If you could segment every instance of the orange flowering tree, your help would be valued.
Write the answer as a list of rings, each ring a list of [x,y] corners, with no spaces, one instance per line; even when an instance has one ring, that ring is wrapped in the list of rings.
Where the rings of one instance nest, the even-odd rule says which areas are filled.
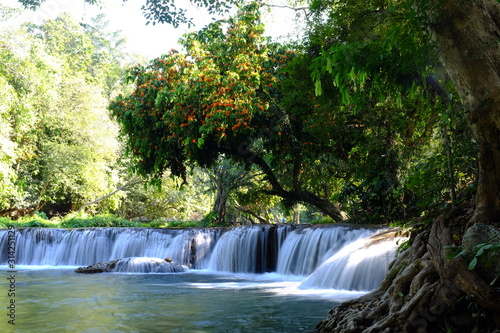
[[[289,206],[301,201],[314,205],[336,220],[341,220],[340,210],[330,200],[328,191],[320,192],[318,183],[311,180],[319,175],[313,166],[320,163],[319,155],[330,151],[328,127],[331,123],[331,112],[317,104],[307,68],[299,64],[299,54],[263,38],[264,27],[260,20],[259,4],[251,4],[241,8],[237,16],[228,20],[215,22],[198,32],[187,35],[181,41],[185,53],[173,50],[146,66],[138,65],[129,70],[129,79],[135,83],[135,90],[130,96],[118,96],[110,105],[110,110],[121,125],[126,143],[138,173],[158,178],[168,169],[174,176],[185,177],[189,165],[211,166],[222,155],[233,160],[258,167],[265,175],[266,183],[263,189],[267,194],[281,196]]]

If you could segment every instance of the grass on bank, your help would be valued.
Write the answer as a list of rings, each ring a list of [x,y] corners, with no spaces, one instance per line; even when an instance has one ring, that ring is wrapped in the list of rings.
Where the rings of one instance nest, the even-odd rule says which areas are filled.
[[[214,217],[213,213],[209,213],[202,221],[182,221],[162,219],[158,219],[148,222],[137,220],[129,220],[110,214],[94,215],[90,216],[83,213],[70,214],[63,217],[57,217],[49,219],[43,212],[37,212],[32,215],[26,216],[16,220],[4,217],[0,217],[0,228],[7,228],[10,226],[18,228],[38,227],[45,228],[77,228],[108,227],[138,227],[161,228],[178,228],[201,227],[209,227],[213,226]],[[330,217],[318,217],[306,222],[308,224],[328,224],[335,223]]]
[[[169,221],[165,219],[160,219],[149,222],[145,222],[129,220],[110,214],[90,216],[86,216],[82,214],[76,215],[70,215],[60,218],[55,218],[49,219],[42,213],[36,213],[33,215],[24,217],[17,220],[13,220],[9,218],[0,217],[0,228],[7,228],[10,226],[18,228],[38,227],[45,228],[80,228],[103,227],[139,227],[162,228],[176,228],[199,227],[203,225],[200,221]]]

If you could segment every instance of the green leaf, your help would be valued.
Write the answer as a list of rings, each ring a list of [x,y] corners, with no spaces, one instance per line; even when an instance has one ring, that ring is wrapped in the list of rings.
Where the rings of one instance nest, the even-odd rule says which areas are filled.
[[[322,89],[321,82],[320,80],[316,80],[315,83],[315,93],[318,97],[319,96],[322,94]]]
[[[470,263],[468,267],[469,270],[474,270],[474,269],[476,266],[478,262],[478,261],[477,257],[474,257]]]

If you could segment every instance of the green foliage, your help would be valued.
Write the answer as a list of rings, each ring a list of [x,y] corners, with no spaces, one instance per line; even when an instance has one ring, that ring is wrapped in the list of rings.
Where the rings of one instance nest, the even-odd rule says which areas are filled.
[[[26,216],[22,218],[17,220],[12,220],[8,218],[0,217],[0,227],[5,228],[9,227],[9,226],[26,228],[30,227],[43,228],[51,228],[58,227],[59,220],[48,220],[44,213],[40,212],[37,212],[32,215]]]
[[[182,24],[186,24],[190,27],[195,24],[187,12],[188,7],[179,6],[179,3],[186,6],[186,2],[171,0],[163,0],[159,1],[143,1],[146,3],[141,6],[141,9],[147,21],[146,24],[170,24],[176,27]],[[219,15],[227,13],[233,6],[242,2],[239,0],[190,0],[189,4],[199,8],[205,8],[210,15]],[[25,8],[35,10],[46,1],[44,0],[18,0]],[[99,4],[99,0],[85,0],[86,3],[93,5]],[[128,0],[122,0],[125,2]]]
[[[196,227],[200,227],[200,222],[196,221],[169,221],[165,223],[165,227],[170,228],[185,228]]]
[[[15,226],[12,224],[12,220],[8,218],[2,217],[0,217],[0,228],[8,228],[10,225]]]
[[[409,4],[392,1],[385,2],[375,1],[313,1],[311,7],[314,19],[311,24],[309,34],[310,52],[314,55],[310,67],[316,94],[331,95],[331,88],[339,95],[341,104],[331,110],[336,123],[344,126],[343,140],[345,148],[343,154],[336,154],[341,158],[345,177],[338,198],[356,219],[378,221],[402,219],[417,215],[422,211],[455,200],[453,193],[458,188],[466,187],[474,175],[474,143],[467,128],[458,96],[437,60],[432,43],[417,14]]]
[[[200,225],[203,227],[210,227],[214,226],[214,223],[217,219],[217,212],[213,211],[211,211],[202,219]]]
[[[460,246],[448,246],[446,249],[446,254],[447,258],[452,259],[459,257],[463,257],[468,260],[470,260],[468,266],[468,270],[475,270],[480,261],[485,267],[491,266],[491,261],[494,257],[498,257],[500,254],[500,243],[493,241],[494,237],[487,242],[476,244],[474,247],[475,252],[471,253],[465,249]],[[497,276],[490,282],[491,286],[495,284],[499,276]]]
[[[79,217],[73,217],[65,220],[61,222],[60,227],[65,228],[79,228],[102,227],[137,227],[142,225],[138,223],[130,221],[124,219],[110,214],[104,215],[97,215],[89,218]]]
[[[329,217],[322,217],[320,218],[307,221],[307,223],[312,224],[328,224],[337,223],[334,220]]]
[[[145,227],[156,228],[161,228],[166,226],[168,222],[163,219],[156,219],[146,224],[144,224]]]
[[[477,251],[474,255],[468,266],[469,271],[470,270],[474,270],[476,267],[478,263],[479,258],[487,251],[487,253],[494,253],[498,255],[500,252],[500,243],[494,243],[488,242],[486,243],[481,243],[476,245],[475,248]]]
[[[456,202],[456,191],[469,187],[475,174],[475,145],[467,128],[457,93],[437,61],[429,37],[411,3],[392,1],[353,1],[313,0],[311,4],[310,28],[307,41],[301,46],[279,45],[264,37],[259,4],[253,3],[243,6],[234,18],[214,22],[198,32],[188,34],[181,41],[184,52],[172,51],[145,65],[138,65],[127,71],[128,81],[134,85],[132,93],[125,91],[111,102],[109,109],[120,125],[128,156],[122,159],[120,145],[116,139],[117,127],[108,117],[105,107],[109,98],[124,89],[120,81],[123,59],[129,59],[121,50],[123,40],[118,34],[107,31],[105,18],[97,17],[90,26],[77,24],[65,15],[37,26],[28,23],[21,31],[3,33],[0,37],[5,46],[0,52],[0,213],[13,209],[44,210],[49,216],[76,210],[83,205],[110,192],[131,177],[126,170],[131,163],[132,172],[170,190],[160,191],[152,187],[134,186],[86,209],[92,213],[111,212],[125,218],[145,217],[190,220],[194,212],[205,216],[210,209],[205,191],[207,182],[191,177],[193,167],[216,167],[221,158],[248,176],[246,180],[224,168],[214,173],[219,205],[218,218],[224,220],[226,200],[230,202],[227,215],[234,219],[251,211],[270,220],[270,209],[280,206],[289,209],[299,202],[319,203],[338,201],[354,221],[382,223],[420,215],[422,211]],[[143,9],[151,23],[191,24],[188,14],[173,0],[146,2]],[[218,1],[192,0],[192,4],[207,8],[211,14],[223,13],[239,0]],[[42,1],[20,0],[26,7],[37,7]],[[202,224],[211,225],[214,220],[208,214]],[[157,226],[169,225],[157,220]],[[196,185],[185,185],[188,179]]]
[[[118,171],[113,170],[118,159],[120,147],[117,138],[117,126],[110,119],[106,108],[108,96],[121,87],[117,82],[122,74],[118,37],[106,43],[104,36],[112,36],[106,32],[102,18],[94,21],[95,25],[82,26],[74,22],[67,14],[56,19],[47,21],[39,25],[27,24],[19,30],[5,30],[0,33],[0,39],[3,47],[0,53],[0,125],[2,129],[0,136],[0,211],[33,210],[42,210],[49,215],[64,214],[111,191],[119,179]],[[115,205],[114,198],[110,198],[94,212],[107,211]]]
[[[201,43],[200,39],[206,34],[213,36],[218,34],[218,24],[213,24],[199,35],[193,34],[187,36],[183,43],[187,50],[187,55],[172,51],[167,55],[155,60],[147,67],[138,65],[130,70],[130,79],[136,83],[136,91],[130,96],[121,96],[110,105],[110,109],[121,125],[126,137],[127,146],[133,156],[137,170],[140,174],[160,177],[165,170],[170,170],[174,176],[186,177],[186,161],[195,161],[204,166],[211,165],[223,149],[237,151],[251,127],[253,113],[264,111],[266,102],[258,99],[255,92],[260,86],[262,73],[260,69],[265,57],[265,47],[258,43],[262,41],[262,27],[258,22],[258,13],[253,6],[245,19],[231,21],[230,33],[220,39],[210,40],[210,46]]]
[[[32,216],[27,216],[19,220],[12,220],[8,218],[0,217],[0,228],[7,228],[11,226],[18,228],[26,228],[30,227],[43,228],[95,228],[118,227],[131,228],[136,227],[159,228],[180,228],[201,227],[212,226],[206,225],[201,221],[179,220],[174,220],[158,219],[145,223],[137,221],[133,221],[127,220],[112,214],[104,214],[92,216],[88,216],[84,214],[73,214],[61,219],[54,219],[50,220],[44,219],[36,214]]]
[[[263,30],[258,5],[251,4],[243,8],[237,16],[226,21],[215,22],[199,32],[187,35],[181,42],[186,50],[185,55],[174,50],[145,66],[139,65],[128,71],[137,89],[130,95],[119,97],[110,104],[110,109],[122,127],[123,137],[137,173],[159,180],[167,169],[174,176],[185,178],[188,168],[193,165],[210,167],[221,157],[231,159],[247,166],[253,164],[265,174],[263,188],[269,194],[282,196],[290,206],[299,201],[317,197],[316,192],[329,187],[327,170],[333,172],[334,168],[325,168],[331,152],[329,130],[321,125],[332,126],[329,105],[320,106],[306,80],[309,74],[302,57],[283,46],[268,41],[262,36]],[[320,154],[326,154],[323,164],[320,160]],[[319,173],[323,176],[321,183],[316,180]]]
[[[207,178],[206,174],[199,168],[194,168],[188,176],[188,182],[184,184],[172,177],[166,174],[161,180],[161,187],[154,186],[149,184],[140,183],[125,189],[120,193],[119,204],[114,213],[126,219],[132,219],[138,217],[147,217],[153,219],[161,219],[166,218],[180,220],[187,220],[194,219],[197,215],[201,216],[211,210],[212,193],[208,191]]]

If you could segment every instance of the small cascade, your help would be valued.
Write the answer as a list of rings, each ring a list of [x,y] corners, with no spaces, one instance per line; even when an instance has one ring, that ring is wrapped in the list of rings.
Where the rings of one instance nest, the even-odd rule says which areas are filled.
[[[278,228],[273,226],[269,227],[254,226],[252,227],[237,227],[223,234],[218,241],[215,247],[208,266],[209,269],[217,271],[251,273],[260,273],[274,271],[279,250],[282,241],[286,236],[289,227],[284,227]]]
[[[200,229],[175,230],[171,229],[123,228],[97,228],[68,230],[64,229],[29,228],[16,230],[16,265],[48,265],[57,266],[61,265],[82,266],[103,262],[119,258],[134,257],[148,257],[163,258],[170,257],[173,261],[183,265],[189,266],[193,255],[199,264],[208,261],[207,257],[216,241],[220,232],[216,230]],[[0,247],[7,248],[7,231],[0,231]],[[7,259],[6,253],[2,251],[1,263],[5,263]]]
[[[374,229],[353,228],[349,226],[336,226],[334,227],[325,227],[296,229],[287,236],[282,246],[277,265],[277,272],[286,275],[291,275],[308,276],[322,263],[329,258],[346,244],[361,238],[374,234]]]
[[[117,263],[112,271],[129,272],[155,272],[171,273],[172,265],[167,263],[166,258],[183,269],[187,268],[238,273],[257,273],[276,272],[283,276],[294,276],[303,279],[300,289],[333,289],[355,291],[368,291],[376,288],[387,274],[389,263],[393,260],[398,240],[393,229],[344,225],[314,226],[266,225],[229,228],[157,229],[147,228],[119,228],[57,229],[34,228],[16,229],[16,265],[85,266],[113,261]],[[8,231],[0,229],[0,248],[7,249]],[[0,265],[7,265],[7,251],[0,251]]]
[[[111,271],[114,272],[137,273],[171,273],[184,272],[185,268],[178,264],[167,262],[164,260],[158,258],[140,257],[132,257],[130,258],[125,258],[119,261],[116,265]]]
[[[394,258],[397,247],[397,241],[403,239],[397,237],[395,229],[383,230],[373,235],[361,238],[346,245],[321,264],[317,270],[301,283],[300,289],[331,289],[344,290],[369,291],[378,287],[387,274],[389,265]]]

